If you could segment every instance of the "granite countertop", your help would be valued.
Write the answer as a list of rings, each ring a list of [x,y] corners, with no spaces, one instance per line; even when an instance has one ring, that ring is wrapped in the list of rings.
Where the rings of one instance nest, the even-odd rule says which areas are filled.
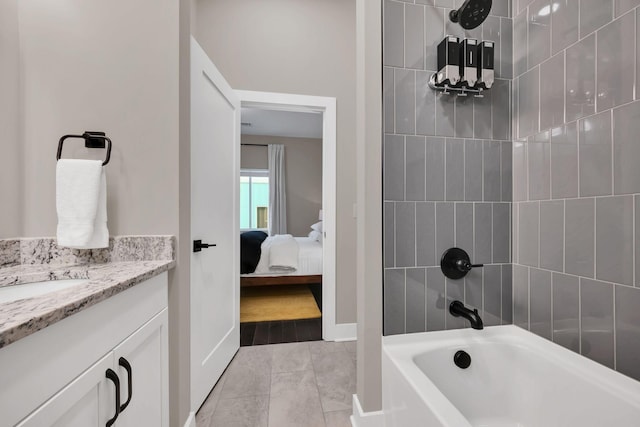
[[[167,271],[175,266],[173,250],[175,245],[172,236],[138,236],[112,240],[109,249],[94,252],[63,249],[57,248],[52,239],[25,239],[19,241],[21,257],[10,262],[6,259],[2,262],[2,244],[0,244],[0,265],[5,265],[0,270],[0,287],[60,279],[89,279],[84,283],[80,283],[61,290],[38,296],[0,303],[0,348],[8,345],[78,312],[83,310],[150,278]]]

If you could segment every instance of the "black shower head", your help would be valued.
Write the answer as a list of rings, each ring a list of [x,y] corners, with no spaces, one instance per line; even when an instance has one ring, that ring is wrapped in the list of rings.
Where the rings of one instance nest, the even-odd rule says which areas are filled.
[[[482,24],[490,12],[492,4],[492,0],[465,0],[462,6],[457,10],[450,11],[450,20],[453,22],[459,22],[462,27],[467,30],[475,28]]]

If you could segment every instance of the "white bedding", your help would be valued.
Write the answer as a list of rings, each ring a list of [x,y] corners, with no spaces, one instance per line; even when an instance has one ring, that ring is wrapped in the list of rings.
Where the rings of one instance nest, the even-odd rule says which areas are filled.
[[[294,271],[288,270],[282,271],[269,269],[268,264],[262,257],[254,273],[241,275],[242,277],[265,276],[282,276],[289,275],[294,276],[317,275],[321,275],[323,271],[322,260],[322,244],[308,237],[294,237],[298,244],[299,248],[299,252],[298,269]]]

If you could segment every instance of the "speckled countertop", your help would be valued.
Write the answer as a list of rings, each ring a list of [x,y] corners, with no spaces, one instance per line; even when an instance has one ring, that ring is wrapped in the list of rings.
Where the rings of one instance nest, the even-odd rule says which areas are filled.
[[[56,247],[54,239],[34,239],[0,240],[0,288],[36,282],[61,279],[88,279],[88,281],[64,289],[39,296],[21,299],[0,304],[0,348],[10,344],[148,279],[175,267],[174,249],[176,240],[171,236],[124,236],[111,239],[109,249],[82,251]]]

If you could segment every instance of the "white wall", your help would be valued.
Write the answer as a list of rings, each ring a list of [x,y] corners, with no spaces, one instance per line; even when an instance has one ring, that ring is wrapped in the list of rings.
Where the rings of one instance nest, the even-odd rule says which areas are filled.
[[[0,206],[0,238],[17,237],[22,233],[21,209],[22,201],[22,183],[20,178],[21,146],[19,139],[19,62],[18,9],[17,0],[0,0]]]
[[[318,221],[318,215],[322,205],[322,140],[307,138],[297,138],[251,135],[242,135],[242,143],[255,144],[283,144],[285,148],[285,167],[287,211],[287,233],[297,236],[307,236],[311,230],[310,226]],[[268,169],[268,150],[266,146],[241,146],[241,169]]]
[[[356,222],[353,216],[353,206],[356,201],[356,161],[355,90],[356,86],[355,65],[355,22],[355,0],[278,0],[262,1],[240,0],[198,0],[196,35],[198,41],[234,89],[337,97],[337,282],[336,287],[337,323],[351,323],[356,321],[356,266],[355,262],[356,242]]]

